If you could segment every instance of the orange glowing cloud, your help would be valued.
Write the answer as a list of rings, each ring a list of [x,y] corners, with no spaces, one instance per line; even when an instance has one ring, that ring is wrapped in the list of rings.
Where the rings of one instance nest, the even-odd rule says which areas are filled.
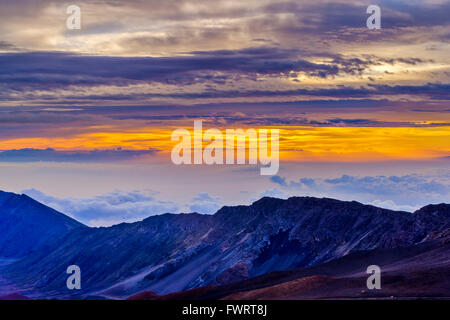
[[[278,127],[280,131],[280,160],[289,161],[364,161],[429,159],[447,156],[450,154],[450,127],[435,127]],[[120,148],[131,150],[147,150],[151,148],[160,150],[159,156],[167,157],[176,143],[170,139],[172,132],[177,127],[143,127],[136,129],[127,129],[99,127],[97,131],[62,137],[36,137],[0,140],[0,149],[5,150],[29,148],[44,149],[49,147],[59,150],[104,150]]]

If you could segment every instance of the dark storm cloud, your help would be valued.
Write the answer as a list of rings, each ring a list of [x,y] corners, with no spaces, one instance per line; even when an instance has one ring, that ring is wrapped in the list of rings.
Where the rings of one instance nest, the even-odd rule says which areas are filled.
[[[262,47],[237,50],[199,51],[191,52],[187,55],[172,57],[129,57],[89,56],[61,53],[38,52],[30,53],[10,53],[0,54],[0,86],[3,87],[2,99],[12,101],[20,98],[16,96],[8,96],[7,93],[25,91],[31,89],[56,89],[71,86],[85,86],[108,85],[125,86],[137,83],[149,83],[153,82],[179,84],[206,83],[224,83],[242,78],[255,79],[255,75],[277,76],[286,76],[293,73],[303,73],[309,76],[326,78],[341,73],[358,74],[371,66],[383,63],[390,63],[417,64],[425,61],[415,58],[392,59],[388,60],[371,56],[360,58],[346,58],[340,55],[328,55],[332,63],[314,63],[297,57],[308,53],[285,49]],[[128,99],[128,95],[115,94],[108,97],[109,100],[117,100]],[[52,95],[41,95],[40,99],[52,99]],[[91,100],[102,99],[102,96],[89,96]]]
[[[338,66],[313,63],[300,59],[294,59],[290,51],[266,48],[264,49],[252,49],[228,52],[195,53],[191,56],[169,57],[126,57],[86,56],[58,53],[30,53],[4,54],[0,55],[0,83],[10,89],[19,90],[31,87],[42,88],[52,86],[56,88],[72,85],[84,86],[99,85],[126,85],[139,82],[183,83],[198,82],[205,82],[214,79],[215,75],[208,75],[207,72],[220,72],[239,75],[252,75],[261,74],[277,76],[295,71],[321,76],[333,75],[339,72]]]

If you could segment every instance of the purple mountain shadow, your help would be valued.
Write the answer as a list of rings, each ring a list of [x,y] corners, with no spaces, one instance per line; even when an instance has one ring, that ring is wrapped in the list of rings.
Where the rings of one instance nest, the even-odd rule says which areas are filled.
[[[276,285],[299,280],[301,285],[322,287],[322,292],[336,292],[324,284],[332,284],[334,278],[340,276],[356,279],[365,274],[365,269],[370,263],[384,266],[399,265],[401,273],[418,262],[417,258],[427,250],[449,257],[447,235],[450,228],[450,204],[428,205],[414,213],[393,211],[359,203],[324,198],[294,197],[286,200],[263,198],[248,206],[224,207],[213,215],[189,214],[167,214],[151,217],[137,223],[124,223],[106,228],[88,228],[67,217],[26,197],[6,194],[14,198],[15,207],[8,201],[0,201],[0,229],[15,225],[10,237],[11,241],[3,241],[1,253],[20,252],[17,260],[0,269],[0,276],[14,283],[16,287],[28,290],[20,292],[33,298],[108,298],[123,299],[138,293],[149,291],[153,298],[176,296],[175,292],[207,292],[198,297],[247,298],[236,294],[275,286],[274,293],[248,293],[270,298],[301,298],[302,294],[287,297],[275,292],[284,290]],[[66,288],[67,266],[77,264],[82,270],[82,289],[73,291]],[[33,223],[38,227],[32,234],[36,240],[34,245],[31,237],[19,237],[21,228],[28,230]],[[410,295],[428,295],[425,287],[417,290],[410,284]],[[33,215],[28,218],[29,212],[20,208],[34,208]],[[336,267],[326,272],[326,266],[336,262]],[[301,279],[321,274],[324,278]],[[429,294],[436,296],[434,289],[429,289]],[[29,220],[37,215],[41,220]],[[426,258],[423,263],[436,261]],[[208,292],[209,288],[214,288],[215,293]],[[297,288],[299,283],[289,284]]]

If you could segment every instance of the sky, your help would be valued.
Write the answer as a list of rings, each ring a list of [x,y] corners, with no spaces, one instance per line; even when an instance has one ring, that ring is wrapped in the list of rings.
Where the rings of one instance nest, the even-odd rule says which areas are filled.
[[[450,1],[430,0],[421,1],[261,0],[94,1],[0,0],[0,189],[26,194],[89,225],[100,226],[139,220],[160,213],[197,212],[211,214],[224,205],[249,204],[263,196],[314,196],[353,200],[397,210],[413,211],[429,203],[450,202],[450,9]],[[169,156],[175,143],[171,138],[172,132],[181,127],[192,131],[194,120],[203,120],[203,128],[279,129],[280,169],[275,176],[261,176],[256,165],[175,166]],[[367,7],[373,4],[381,8],[381,30],[371,30],[366,27]],[[69,30],[66,25],[68,5],[78,5],[81,10],[81,30]]]

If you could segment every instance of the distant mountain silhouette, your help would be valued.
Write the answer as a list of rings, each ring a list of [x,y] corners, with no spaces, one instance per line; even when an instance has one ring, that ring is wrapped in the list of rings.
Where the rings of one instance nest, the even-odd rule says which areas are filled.
[[[112,298],[124,298],[143,291],[151,291],[151,297],[197,288],[202,292],[204,286],[223,287],[277,271],[288,270],[300,270],[325,264],[352,254],[377,250],[408,250],[428,241],[436,241],[436,237],[450,229],[450,205],[444,204],[427,206],[413,213],[394,211],[357,203],[324,198],[296,197],[285,200],[265,197],[248,206],[223,207],[215,215],[187,214],[165,214],[151,217],[137,223],[124,223],[106,228],[71,227],[69,231],[47,239],[44,246],[0,270],[2,276],[22,287],[33,288],[34,292],[46,297],[70,298],[75,296],[100,296]],[[83,286],[81,291],[73,292],[66,289],[66,267],[73,264],[81,266]],[[15,228],[20,229],[23,220],[17,220]],[[11,245],[19,248],[19,241]]]

